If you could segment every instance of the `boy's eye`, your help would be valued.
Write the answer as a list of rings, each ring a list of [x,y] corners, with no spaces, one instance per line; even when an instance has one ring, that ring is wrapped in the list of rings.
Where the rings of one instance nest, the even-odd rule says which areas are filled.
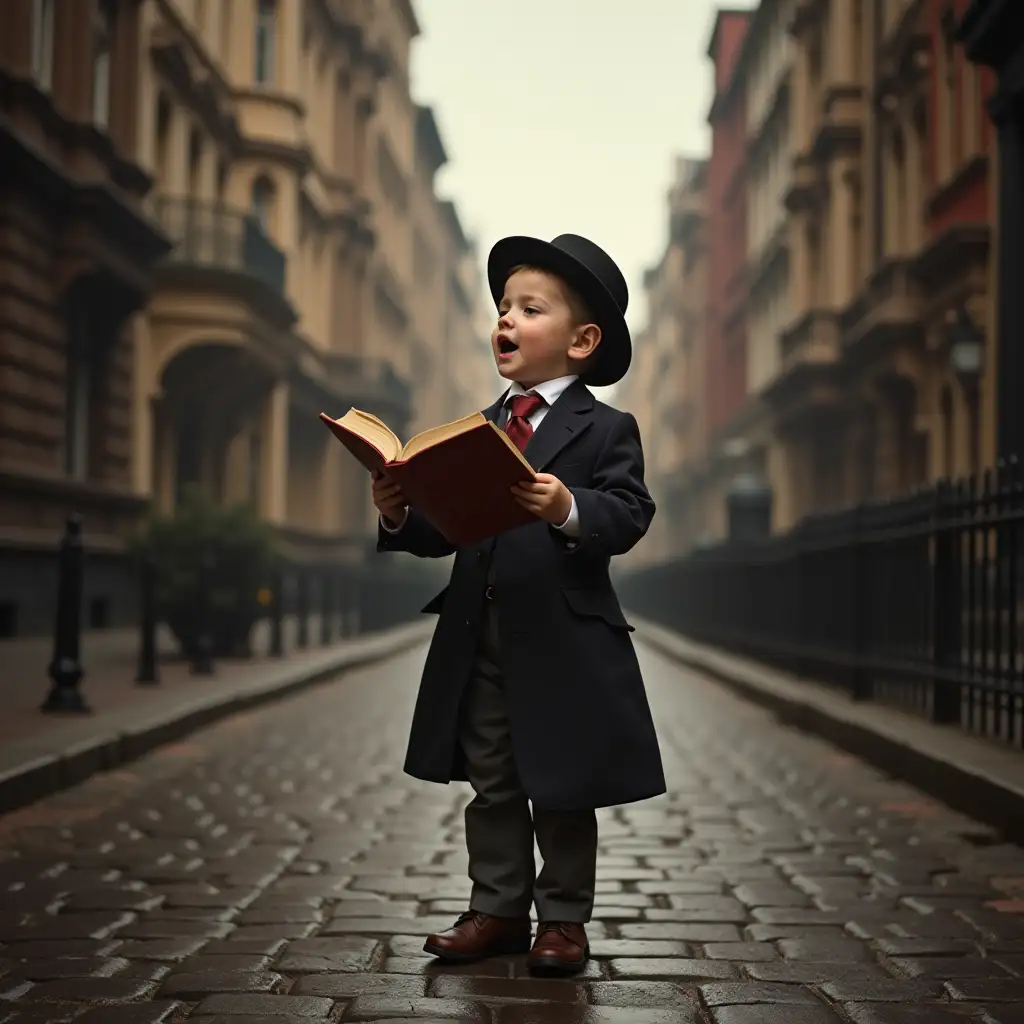
[[[531,313],[539,312],[536,307],[528,306],[524,308],[524,312]]]

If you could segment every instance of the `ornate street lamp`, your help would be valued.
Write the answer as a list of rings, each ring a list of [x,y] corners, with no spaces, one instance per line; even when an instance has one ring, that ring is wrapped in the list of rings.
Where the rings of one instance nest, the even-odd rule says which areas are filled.
[[[961,305],[957,310],[948,330],[949,352],[950,365],[964,389],[977,388],[984,362],[984,335],[970,316],[965,307]]]

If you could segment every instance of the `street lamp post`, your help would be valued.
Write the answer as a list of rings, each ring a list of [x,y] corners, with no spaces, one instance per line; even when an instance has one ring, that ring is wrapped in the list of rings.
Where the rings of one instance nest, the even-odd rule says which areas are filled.
[[[61,543],[58,562],[58,583],[56,617],[54,633],[53,655],[48,670],[52,686],[41,710],[47,712],[91,713],[91,709],[80,690],[80,683],[84,673],[80,662],[81,612],[83,585],[83,554],[82,519],[77,513],[68,518],[64,537]]]

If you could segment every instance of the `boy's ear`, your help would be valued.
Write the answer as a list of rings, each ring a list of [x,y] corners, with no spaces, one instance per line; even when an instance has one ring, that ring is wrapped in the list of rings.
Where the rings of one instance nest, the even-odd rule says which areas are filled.
[[[576,360],[586,360],[592,355],[600,343],[602,336],[601,328],[595,324],[587,324],[581,328],[574,339],[568,351],[569,358]]]

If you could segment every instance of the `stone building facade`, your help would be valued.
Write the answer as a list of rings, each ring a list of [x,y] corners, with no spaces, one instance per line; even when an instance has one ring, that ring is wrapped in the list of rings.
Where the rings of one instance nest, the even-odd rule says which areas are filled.
[[[320,410],[338,416],[352,405],[377,413],[401,436],[457,403],[435,402],[445,362],[490,356],[477,339],[482,293],[465,269],[474,257],[451,208],[432,191],[440,144],[432,117],[410,97],[409,60],[419,26],[409,0],[337,3],[315,0],[11,0],[13,30],[0,43],[3,77],[14,86],[8,119],[23,157],[22,185],[3,196],[8,280],[32,294],[11,305],[1,345],[10,365],[50,352],[36,376],[8,372],[0,399],[0,471],[19,480],[0,497],[0,562],[51,573],[62,520],[72,510],[83,513],[90,560],[86,600],[95,624],[129,619],[135,602],[121,554],[132,529],[149,506],[167,513],[194,483],[225,501],[250,500],[274,526],[290,559],[318,563],[361,559],[371,525],[366,477],[316,419]],[[35,603],[9,572],[1,570],[0,633],[37,632],[51,613],[46,587]],[[416,278],[416,253],[427,252],[439,279],[466,284],[462,303],[439,299],[445,318],[420,316],[426,288]],[[59,205],[32,162],[47,160],[66,184]],[[40,249],[68,253],[60,268],[42,265]],[[100,323],[87,312],[91,304],[118,318]],[[37,229],[22,223],[35,207],[40,210]]]
[[[673,182],[667,196],[667,242],[660,260],[644,274],[646,321],[636,340],[633,365],[617,390],[616,403],[636,416],[644,443],[646,480],[659,509],[645,541],[625,558],[634,566],[662,561],[686,550],[704,528],[704,510],[695,499],[694,469],[702,463],[705,441],[706,350],[707,224],[706,208],[707,160],[676,157]]]
[[[78,511],[93,525],[89,545],[96,590],[85,593],[86,621],[102,626],[116,614],[109,595],[121,534],[143,510],[147,498],[133,487],[133,316],[142,308],[170,242],[143,206],[153,181],[138,153],[138,76],[144,30],[142,12],[136,2],[10,0],[5,6],[0,43],[0,143],[5,171],[0,189],[0,536],[0,637],[38,627],[53,613],[33,606],[33,595],[54,581],[54,554],[68,512]]]
[[[991,432],[980,420],[992,382],[962,362],[957,325],[968,325],[982,339],[988,331],[989,223],[987,180],[992,138],[982,115],[983,79],[952,46],[955,5],[924,0],[834,0],[797,5],[793,26],[797,53],[794,94],[794,180],[786,199],[794,218],[794,321],[783,337],[784,367],[769,395],[786,469],[773,481],[781,498],[777,527],[788,527],[802,515],[860,501],[896,495],[948,473],[965,473],[991,461]],[[980,365],[980,351],[969,357]]]

